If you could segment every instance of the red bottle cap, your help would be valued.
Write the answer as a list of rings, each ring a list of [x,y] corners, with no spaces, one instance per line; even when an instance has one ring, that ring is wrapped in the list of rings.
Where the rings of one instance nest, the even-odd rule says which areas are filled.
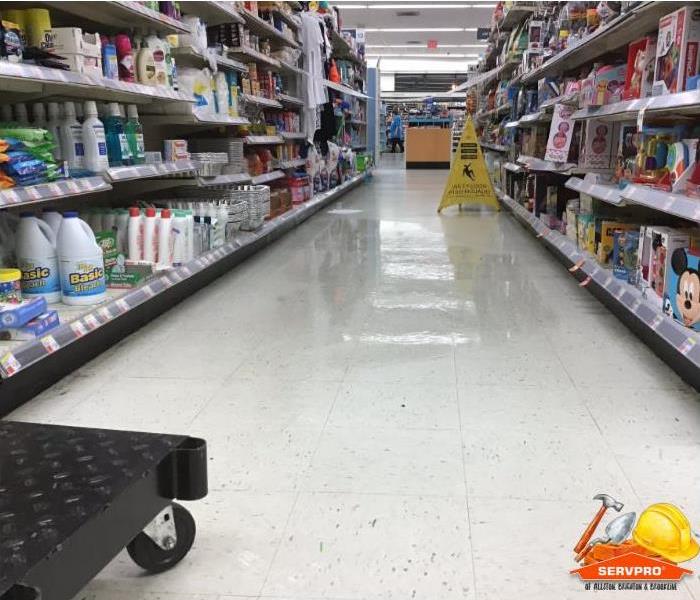
[[[170,218],[171,216],[171,210],[166,208],[161,211],[161,218]]]
[[[156,212],[155,208],[146,208],[146,217],[154,217],[156,216]]]
[[[129,209],[129,213],[130,217],[139,217],[140,215],[140,209],[137,207],[130,207]]]

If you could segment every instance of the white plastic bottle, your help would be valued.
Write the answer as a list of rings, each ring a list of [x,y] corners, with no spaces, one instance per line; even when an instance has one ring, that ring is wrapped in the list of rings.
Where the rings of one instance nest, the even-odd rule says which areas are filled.
[[[168,209],[163,209],[160,214],[160,218],[158,222],[158,264],[165,266],[170,266],[172,263],[172,254],[173,250],[172,243],[172,224],[171,211]]]
[[[57,249],[61,279],[61,290],[63,302],[70,305],[82,305],[95,304],[103,301],[106,296],[106,286],[103,251],[96,241],[93,233],[88,224],[78,218],[78,212],[71,211],[65,213],[63,222],[59,231],[56,245]]]
[[[173,248],[172,253],[172,265],[179,266],[187,262],[187,230],[188,224],[185,212],[181,208],[173,211],[171,227],[172,244]]]
[[[224,245],[227,239],[229,216],[228,209],[225,204],[219,204],[217,212],[217,220],[220,226],[220,236],[219,246]]]
[[[186,260],[189,261],[195,259],[194,244],[194,215],[192,209],[185,210],[187,226],[186,231]]]
[[[156,229],[157,225],[156,212],[155,208],[146,208],[145,215],[143,233],[143,260],[150,262],[156,262],[157,260],[158,238]]]
[[[82,126],[82,134],[84,146],[85,168],[94,173],[99,173],[108,169],[109,167],[106,138],[103,123],[99,120],[96,103],[93,101],[85,101],[85,119]]]
[[[25,126],[29,125],[29,121],[27,108],[26,104],[22,103],[18,103],[14,105],[14,111],[15,121],[19,124]]]
[[[47,125],[46,114],[44,103],[39,102],[32,105],[32,109],[33,119],[32,126],[36,128],[46,129]]]
[[[0,107],[0,121],[4,124],[11,124],[14,120],[13,112],[11,104],[3,103]]]
[[[99,209],[95,208],[90,208],[84,213],[85,220],[94,233],[103,231],[102,214]]]
[[[32,213],[22,213],[16,234],[15,249],[18,265],[22,273],[21,286],[23,295],[27,298],[43,297],[48,302],[59,302],[61,298],[61,291],[59,269],[56,247],[56,237],[52,228],[44,221],[35,217]]]
[[[143,43],[150,51],[149,55],[152,56],[153,64],[155,71],[155,81],[152,85],[168,87],[168,71],[166,61],[167,51],[163,42],[153,30],[148,36],[143,39]]]
[[[54,209],[44,209],[41,216],[42,220],[48,224],[52,229],[55,235],[57,236],[59,230],[63,219],[63,217],[61,213]]]
[[[53,138],[55,146],[52,152],[54,158],[57,162],[61,161],[63,156],[61,146],[61,138],[60,129],[61,119],[60,115],[59,104],[55,102],[48,102],[48,118],[46,128],[51,134]]]
[[[77,120],[75,113],[74,102],[64,102],[64,116],[60,126],[61,142],[61,146],[64,160],[68,162],[70,169],[79,171],[84,170],[85,166],[84,157],[84,148],[82,131],[82,127]]]
[[[128,235],[128,258],[132,261],[141,261],[143,258],[143,222],[140,209],[137,207],[131,207],[129,210]]]
[[[102,231],[109,232],[116,232],[116,214],[114,210],[108,209],[103,212],[102,217]]]
[[[115,221],[117,244],[117,251],[122,254],[128,255],[128,236],[130,215],[129,210],[123,209],[115,209]]]

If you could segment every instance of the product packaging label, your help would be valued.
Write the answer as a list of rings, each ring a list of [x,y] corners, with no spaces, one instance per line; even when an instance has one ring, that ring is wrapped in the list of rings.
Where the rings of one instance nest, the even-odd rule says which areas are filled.
[[[128,144],[128,140],[125,134],[119,134],[119,139],[122,158],[125,159],[131,158],[131,152]]]
[[[136,134],[135,136],[136,142],[136,146],[137,158],[143,158],[145,155],[145,149],[144,136],[141,134]]]
[[[28,296],[60,292],[60,282],[57,259],[44,258],[22,257],[18,261],[22,276],[21,285],[23,294]]]
[[[61,277],[61,290],[63,295],[69,297],[83,297],[94,296],[102,294],[106,291],[104,264],[102,257],[93,257],[89,258],[81,259],[61,259],[60,263]]]

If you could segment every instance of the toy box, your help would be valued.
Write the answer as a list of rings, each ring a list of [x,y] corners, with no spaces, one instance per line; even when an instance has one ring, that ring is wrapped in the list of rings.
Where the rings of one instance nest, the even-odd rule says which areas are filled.
[[[591,119],[586,121],[582,127],[582,133],[580,147],[579,167],[590,168],[606,169],[610,168],[611,162],[612,150],[615,140],[615,132],[618,131],[614,123]]]
[[[574,129],[574,122],[572,118],[573,110],[572,106],[561,104],[557,104],[554,108],[552,123],[550,129],[544,159],[556,162],[566,162],[568,157]]]
[[[671,255],[670,268],[667,272],[667,277],[664,307],[670,307],[673,317],[685,326],[696,331],[700,331],[700,252],[687,248],[676,248]]]
[[[685,91],[687,79],[694,76],[698,73],[698,45],[700,41],[700,11],[690,7],[683,7],[665,16],[660,19],[656,53],[653,95],[660,95]]]
[[[656,53],[656,38],[651,36],[647,36],[631,43],[628,48],[628,56],[623,95],[623,99],[627,100],[647,97],[652,95],[652,89],[654,81],[654,69]]]
[[[638,151],[637,144],[638,140],[636,124],[630,123],[620,123],[619,128],[617,150],[615,162],[615,170],[614,179],[621,189],[633,180],[635,170],[635,165]]]
[[[651,257],[653,228],[652,226],[640,226],[639,241],[637,253],[637,268],[639,275],[639,283],[643,283],[645,287],[650,287],[649,269]]]
[[[649,274],[650,286],[660,298],[664,298],[666,278],[666,274],[671,267],[670,263],[673,253],[676,249],[688,247],[690,239],[688,233],[667,227],[658,227],[654,226],[652,233],[651,250],[649,266]]]
[[[592,104],[598,106],[615,103],[622,100],[622,95],[626,78],[626,64],[613,66],[609,65],[604,66],[597,70],[595,77],[595,89]]]
[[[600,221],[600,228],[597,232],[597,259],[600,264],[605,266],[613,264],[614,250],[614,242],[616,232],[623,232],[633,230],[637,230],[639,226],[633,224],[604,219]]]
[[[616,278],[626,281],[632,284],[636,284],[637,280],[638,266],[638,253],[640,233],[637,229],[632,230],[616,230],[614,233],[612,265],[613,265],[613,273]]]

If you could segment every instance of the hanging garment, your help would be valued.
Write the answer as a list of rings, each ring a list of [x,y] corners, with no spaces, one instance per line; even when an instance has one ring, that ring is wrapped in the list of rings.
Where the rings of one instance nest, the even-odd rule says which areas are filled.
[[[310,138],[318,127],[317,107],[328,102],[327,90],[324,84],[324,73],[323,66],[324,60],[322,49],[326,42],[321,25],[320,19],[316,15],[309,13],[302,13],[300,34],[303,50],[304,63],[307,73],[305,77],[303,86],[305,105],[303,113],[304,121],[304,130]]]

